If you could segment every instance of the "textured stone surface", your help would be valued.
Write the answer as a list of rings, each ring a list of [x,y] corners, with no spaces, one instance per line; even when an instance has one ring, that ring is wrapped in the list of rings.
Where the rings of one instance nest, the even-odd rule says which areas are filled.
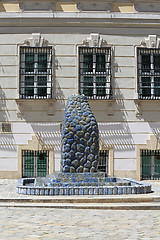
[[[96,172],[98,163],[99,141],[98,126],[95,118],[91,110],[87,100],[84,95],[72,95],[68,100],[65,110],[64,118],[62,126],[62,146],[61,150],[62,154],[61,161],[61,172],[68,172],[72,173],[79,172]]]

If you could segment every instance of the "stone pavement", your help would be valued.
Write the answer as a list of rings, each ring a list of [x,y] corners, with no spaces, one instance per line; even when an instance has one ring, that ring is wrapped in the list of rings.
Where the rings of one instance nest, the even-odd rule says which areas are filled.
[[[48,208],[26,207],[22,205],[21,207],[0,207],[0,240],[50,240],[54,239],[59,240],[105,240],[109,239],[114,240],[160,240],[160,210],[140,210],[136,211],[130,210],[108,210],[82,209],[62,209]],[[10,180],[6,179],[4,180],[0,180],[0,199],[4,201],[8,199],[12,200],[17,199],[21,200],[28,199],[36,200],[41,196],[27,196],[17,195],[15,191],[16,189],[16,180]],[[156,181],[150,182],[153,187],[153,193],[144,195],[143,198],[154,197],[160,198],[160,182]],[[140,199],[141,195],[134,195],[135,200]],[[43,200],[49,198],[48,196],[43,196]],[[120,197],[115,195],[113,199],[119,198]],[[126,195],[122,197],[125,199]]]
[[[71,209],[73,210],[65,209],[48,209],[40,208],[42,209],[32,208],[28,209],[24,208],[2,208],[0,218],[0,239],[3,240],[50,240],[54,239],[59,240],[105,240],[109,239],[114,240],[160,240],[160,211],[136,211],[128,210],[130,211],[121,210],[115,211],[109,210],[105,211],[101,210],[79,210]]]

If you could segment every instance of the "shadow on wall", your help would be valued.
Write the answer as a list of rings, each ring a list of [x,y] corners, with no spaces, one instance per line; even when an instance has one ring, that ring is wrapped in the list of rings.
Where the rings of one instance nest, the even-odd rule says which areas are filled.
[[[153,134],[158,138],[156,139],[160,141],[160,122],[149,122],[149,125],[151,129]]]
[[[2,133],[2,129],[0,125],[0,132],[1,130],[0,139],[0,150],[9,151],[16,151],[15,141],[12,133]],[[9,114],[6,104],[6,99],[5,101],[6,97],[5,94],[1,87],[0,88],[0,120],[1,124],[3,122],[8,122]]]
[[[52,148],[54,147],[54,150],[60,150],[61,139],[60,124],[58,123],[31,123],[31,128],[32,126],[33,131],[42,141],[47,147]]]
[[[99,123],[99,129],[100,139],[102,139],[104,144],[109,146],[113,145],[115,150],[123,151],[126,150],[131,151],[135,150],[134,141],[130,132],[130,129],[127,123],[116,123],[110,122],[112,123]]]

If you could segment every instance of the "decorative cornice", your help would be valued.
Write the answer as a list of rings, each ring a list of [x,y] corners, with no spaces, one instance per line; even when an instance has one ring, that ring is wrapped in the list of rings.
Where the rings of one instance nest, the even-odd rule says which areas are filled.
[[[156,38],[158,37],[155,35],[148,35],[147,39],[146,37],[145,40],[141,42],[141,45],[148,48],[159,48],[160,46],[160,38]]]
[[[103,38],[100,37],[99,33],[91,33],[90,36],[91,37],[89,37],[83,41],[83,44],[89,47],[100,47],[105,44],[107,44],[106,41],[103,41]]]
[[[24,44],[32,47],[41,47],[45,45],[48,45],[48,41],[43,38],[42,38],[40,33],[32,33],[32,34],[31,38],[26,39],[24,40]]]

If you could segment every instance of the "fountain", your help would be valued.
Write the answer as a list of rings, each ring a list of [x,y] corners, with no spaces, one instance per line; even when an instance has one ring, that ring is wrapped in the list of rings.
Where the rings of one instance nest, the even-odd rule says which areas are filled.
[[[98,125],[85,96],[83,95],[72,95],[68,100],[65,111],[62,127],[61,154],[61,172],[56,172],[52,175],[48,175],[44,178],[36,177],[38,178],[23,178],[18,180],[17,187],[17,193],[32,195],[101,195],[124,194],[132,194],[147,193],[151,192],[151,185],[134,180],[133,179],[109,177],[104,172],[97,172],[99,145],[99,140]]]

